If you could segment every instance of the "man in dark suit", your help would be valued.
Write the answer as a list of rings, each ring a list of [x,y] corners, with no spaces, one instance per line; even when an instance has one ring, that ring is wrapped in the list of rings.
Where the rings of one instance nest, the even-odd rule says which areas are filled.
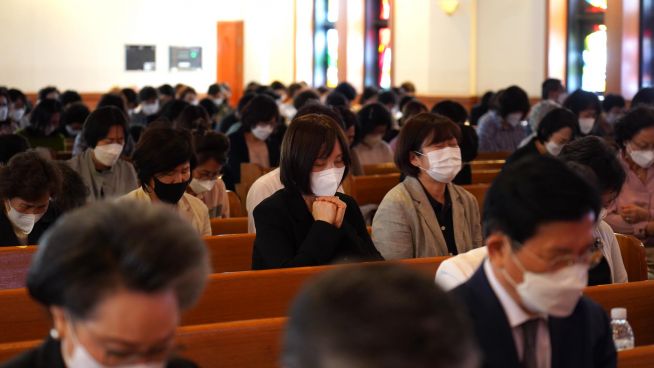
[[[470,279],[453,291],[467,306],[483,356],[483,367],[559,368],[564,367],[617,367],[616,354],[608,318],[599,305],[580,295],[587,282],[587,271],[600,259],[601,251],[593,247],[592,230],[600,210],[600,196],[590,184],[558,160],[547,157],[536,157],[519,161],[504,170],[497,178],[487,193],[483,211],[485,240],[488,248],[488,257]]]

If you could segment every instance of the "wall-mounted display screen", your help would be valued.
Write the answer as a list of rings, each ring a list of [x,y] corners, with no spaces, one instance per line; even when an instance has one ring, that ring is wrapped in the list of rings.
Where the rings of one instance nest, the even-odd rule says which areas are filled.
[[[156,59],[155,61],[156,47],[153,45],[126,45],[125,47],[126,63],[125,70],[130,71],[154,71],[156,67]]]
[[[169,53],[170,70],[174,71],[177,70],[198,70],[202,69],[202,47],[176,47],[170,46]]]

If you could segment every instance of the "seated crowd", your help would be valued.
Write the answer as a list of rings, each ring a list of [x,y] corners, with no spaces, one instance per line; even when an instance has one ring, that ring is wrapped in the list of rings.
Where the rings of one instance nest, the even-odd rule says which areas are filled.
[[[256,270],[446,256],[431,279],[392,263],[338,267],[305,285],[290,309],[279,363],[284,367],[617,367],[617,357],[607,314],[581,292],[587,286],[629,282],[616,233],[634,236],[644,243],[649,276],[654,279],[654,93],[646,87],[633,98],[629,110],[623,96],[607,95],[602,102],[595,94],[578,89],[568,95],[561,81],[550,78],[542,83],[542,99],[532,105],[526,91],[516,85],[486,94],[471,110],[453,100],[439,101],[429,108],[410,82],[384,91],[369,86],[359,95],[347,81],[332,89],[313,89],[302,83],[248,84],[235,107],[230,106],[231,90],[226,84],[212,84],[204,97],[185,85],[117,89],[105,94],[91,110],[77,92],[44,87],[33,102],[19,89],[0,89],[0,247],[38,245],[27,278],[28,294],[48,311],[54,326],[43,343],[0,367],[196,366],[176,353],[175,334],[182,312],[198,300],[211,269],[202,237],[212,236],[212,223],[244,212],[253,238],[251,269]],[[358,203],[352,187],[362,178],[383,169],[398,176],[378,204]],[[503,156],[481,204],[471,190],[478,167],[493,164],[480,159],[482,153]],[[252,180],[249,168],[261,173]]]

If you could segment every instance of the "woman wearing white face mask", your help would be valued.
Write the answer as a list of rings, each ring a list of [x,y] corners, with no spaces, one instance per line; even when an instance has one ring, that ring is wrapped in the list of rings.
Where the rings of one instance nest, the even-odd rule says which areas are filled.
[[[356,155],[359,161],[362,166],[369,165],[392,162],[393,160],[393,152],[389,144],[382,139],[391,128],[392,122],[392,117],[390,111],[385,107],[379,103],[374,102],[365,106],[359,111],[357,115],[361,129],[355,136],[355,142],[352,148],[352,155]]]
[[[269,96],[261,94],[252,98],[243,109],[241,116],[241,127],[236,132],[229,134],[230,148],[228,160],[223,178],[228,190],[235,190],[235,184],[240,183],[240,169],[241,163],[249,163],[256,164],[263,168],[271,168],[279,165],[280,145],[273,133],[278,125],[279,113],[276,102]]]
[[[194,136],[194,141],[196,165],[192,172],[192,179],[186,191],[202,200],[208,209],[210,218],[228,218],[230,209],[228,197],[226,188],[221,176],[222,167],[225,165],[227,152],[229,149],[229,141],[222,133],[208,132],[203,135],[198,135]]]
[[[461,187],[450,183],[461,168],[461,155],[458,143],[461,131],[453,122],[443,116],[427,113],[421,113],[410,119],[400,133],[396,154],[396,164],[407,178],[391,190],[383,199],[373,220],[373,237],[375,245],[385,259],[397,259],[427,257],[457,254],[482,246],[481,226],[478,205],[474,196]]]
[[[576,116],[568,110],[563,108],[556,108],[546,114],[542,120],[538,125],[536,136],[529,141],[526,145],[520,148],[507,158],[506,164],[512,163],[528,156],[549,155],[554,156],[558,156],[563,146],[573,139],[577,124]]]
[[[18,125],[11,119],[10,112],[10,99],[8,94],[5,89],[0,89],[0,135],[13,134],[18,129]]]
[[[122,196],[130,192],[138,187],[138,182],[135,170],[131,163],[120,159],[125,144],[126,134],[127,118],[121,110],[112,106],[106,106],[97,109],[89,115],[84,124],[82,134],[85,141],[90,146],[82,153],[67,162],[80,176],[89,190],[88,200],[92,201]]]
[[[578,125],[575,134],[577,136],[582,136],[592,135],[604,137],[608,135],[606,131],[602,128],[598,122],[598,118],[601,112],[601,107],[599,99],[594,93],[581,90],[576,90],[565,99],[563,106],[573,112],[578,117]]]
[[[336,192],[339,186],[347,175],[351,162],[344,133],[336,121],[326,115],[308,114],[293,120],[284,138],[280,168],[280,176],[283,188],[260,203],[254,210],[254,219],[257,232],[253,253],[252,269],[263,269],[322,265],[339,262],[350,262],[364,260],[383,260],[369,237],[362,215],[355,201],[350,197]]]
[[[182,311],[193,305],[203,290],[210,268],[205,245],[193,229],[170,210],[145,204],[123,203],[104,203],[93,205],[67,215],[48,232],[34,257],[28,273],[27,287],[31,296],[48,310],[54,323],[48,338],[38,347],[25,353],[1,366],[7,368],[31,367],[36,368],[100,368],[104,367],[131,368],[188,368],[197,367],[193,363],[175,356],[176,344],[175,335]]]
[[[522,124],[530,108],[529,99],[525,91],[517,86],[511,86],[503,90],[499,91],[492,101],[493,108],[490,110],[479,119],[477,131],[479,138],[479,152],[511,152],[515,151],[520,143],[526,136],[526,131]]]
[[[24,152],[14,156],[6,166],[0,168],[0,198],[2,202],[0,210],[0,246],[35,245],[45,231],[58,218],[58,213],[50,204],[50,200],[61,192],[62,180],[61,173],[52,162],[45,159],[35,152]]]
[[[29,119],[29,126],[24,129],[18,131],[16,134],[23,136],[28,140],[32,148],[38,147],[47,149],[51,151],[54,158],[54,152],[65,150],[65,137],[58,132],[62,108],[61,104],[56,100],[50,99],[46,99],[39,102],[31,113]]]
[[[627,175],[625,184],[613,204],[607,208],[608,212],[606,219],[615,232],[634,235],[643,241],[646,249],[650,279],[654,278],[654,156],[654,109],[650,107],[640,106],[627,113],[615,126],[615,138],[620,150],[618,157]]]

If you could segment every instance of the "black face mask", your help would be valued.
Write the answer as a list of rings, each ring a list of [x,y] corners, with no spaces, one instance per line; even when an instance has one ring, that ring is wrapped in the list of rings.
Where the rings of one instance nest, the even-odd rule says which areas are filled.
[[[190,180],[178,183],[174,183],[170,184],[163,183],[156,178],[154,178],[155,185],[154,186],[154,192],[159,199],[163,202],[171,204],[177,204],[185,192]]]

